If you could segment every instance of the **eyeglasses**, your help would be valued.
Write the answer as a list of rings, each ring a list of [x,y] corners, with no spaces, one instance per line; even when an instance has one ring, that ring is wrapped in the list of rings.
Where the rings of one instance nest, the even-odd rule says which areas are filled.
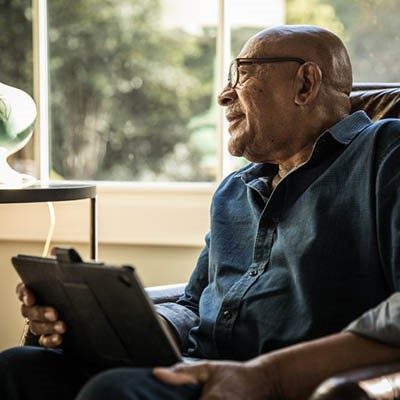
[[[306,61],[297,57],[273,57],[269,58],[238,58],[232,61],[230,65],[228,77],[228,83],[233,90],[237,85],[239,81],[239,66],[245,64],[259,64],[268,63],[291,62],[296,62],[302,65]]]

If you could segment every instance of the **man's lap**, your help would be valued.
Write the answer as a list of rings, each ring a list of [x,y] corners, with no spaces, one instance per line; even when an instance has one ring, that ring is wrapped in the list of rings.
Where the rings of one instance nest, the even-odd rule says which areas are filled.
[[[84,386],[76,400],[108,400],[112,398],[131,400],[193,400],[198,399],[200,392],[200,387],[196,385],[174,386],[167,385],[154,378],[150,369],[146,368],[116,368],[101,373],[90,379],[86,385]]]
[[[191,400],[197,399],[200,392],[199,387],[194,385],[179,387],[173,387],[158,381],[152,376],[151,369],[133,368],[121,368],[111,369],[92,376],[75,360],[67,357],[59,350],[51,350],[35,347],[19,347],[0,352],[0,398],[16,400],[47,400],[56,398],[60,400],[71,400],[75,397],[79,400],[103,400],[117,397],[121,400],[141,400],[174,399]]]
[[[0,353],[0,392],[6,399],[43,400],[54,398],[61,400],[73,399],[79,391],[79,389],[89,377],[77,363],[68,358],[63,355],[62,351],[56,350],[48,350],[37,347],[31,347],[30,346],[13,348]],[[7,395],[2,394],[5,390]]]

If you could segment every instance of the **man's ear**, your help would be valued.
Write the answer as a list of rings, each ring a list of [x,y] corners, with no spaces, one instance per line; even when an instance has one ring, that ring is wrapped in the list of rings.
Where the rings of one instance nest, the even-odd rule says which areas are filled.
[[[315,99],[318,94],[321,85],[322,79],[322,72],[320,68],[316,63],[312,62],[305,62],[298,70],[296,76],[296,91],[294,100],[296,104],[300,106],[305,105]]]

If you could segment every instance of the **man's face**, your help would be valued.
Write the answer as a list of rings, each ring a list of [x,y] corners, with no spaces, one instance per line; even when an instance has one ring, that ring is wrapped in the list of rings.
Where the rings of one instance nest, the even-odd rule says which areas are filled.
[[[236,87],[232,89],[229,84],[225,87],[218,99],[220,105],[226,106],[226,117],[229,123],[230,138],[228,148],[231,154],[235,156],[243,156],[252,162],[277,162],[276,156],[289,137],[291,127],[288,120],[293,104],[290,100],[292,92],[294,75],[300,64],[293,62],[271,64],[238,64],[239,79]],[[249,41],[239,55],[239,58],[254,58],[280,56],[277,51],[268,53],[260,50],[260,45],[256,40]]]

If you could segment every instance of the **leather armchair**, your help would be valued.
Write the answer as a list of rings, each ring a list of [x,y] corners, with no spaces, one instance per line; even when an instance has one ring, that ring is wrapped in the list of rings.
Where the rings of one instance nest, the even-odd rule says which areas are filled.
[[[363,110],[367,113],[372,120],[376,121],[383,118],[400,118],[400,83],[396,84],[380,84],[357,84],[353,86],[353,90],[350,97],[351,101],[352,112]]]
[[[400,398],[400,362],[383,365],[377,365],[362,369],[348,372],[333,377],[320,384],[309,400],[369,400],[373,399],[378,400],[394,400]]]
[[[180,296],[183,295],[184,290],[186,283],[181,283],[183,284],[163,285],[164,286],[150,287],[146,288],[146,291],[151,298],[154,304],[158,304],[168,302],[173,302],[177,301]]]

